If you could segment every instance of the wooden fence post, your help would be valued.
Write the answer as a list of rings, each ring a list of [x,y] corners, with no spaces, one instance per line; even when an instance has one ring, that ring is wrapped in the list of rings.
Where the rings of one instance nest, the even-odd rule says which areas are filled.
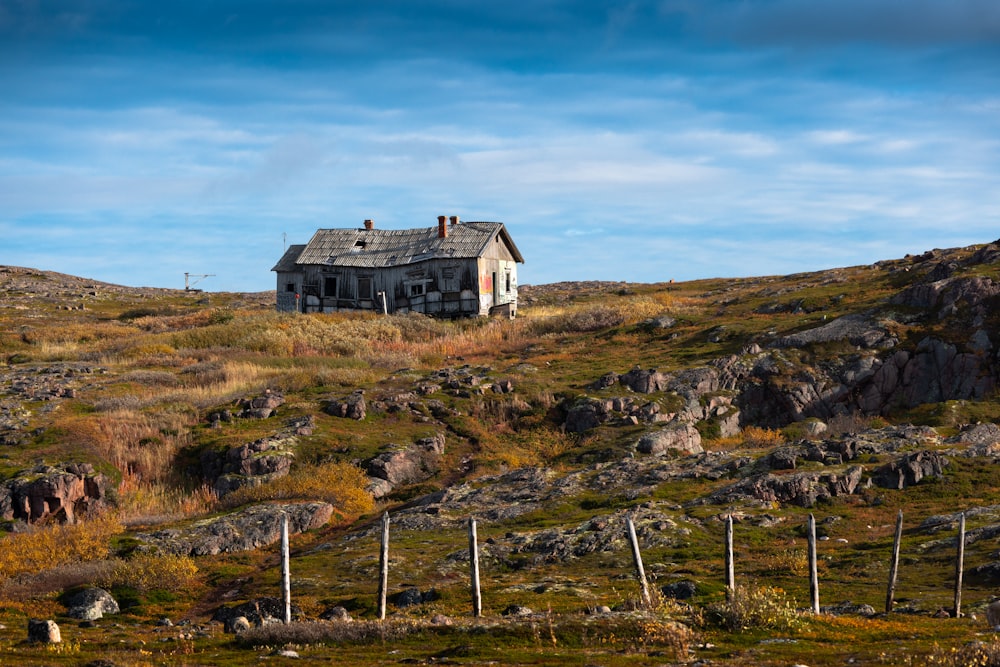
[[[282,560],[282,585],[284,612],[284,623],[289,625],[291,621],[290,570],[289,539],[288,530],[288,518],[286,514],[282,518],[281,544]]]
[[[477,537],[477,527],[476,520],[470,517],[469,522],[469,540],[470,562],[471,588],[473,612],[473,616],[477,618],[481,617],[481,599],[480,586],[479,563]]]
[[[378,590],[378,616],[379,620],[384,620],[386,615],[386,605],[389,557],[389,515],[386,511],[383,516],[381,537],[380,560],[380,576]]]
[[[817,555],[816,532],[815,520],[814,515],[810,513],[808,519],[808,553],[810,577],[810,591],[812,612],[815,614],[820,614],[818,571],[817,568]]]
[[[641,588],[641,594],[643,603],[647,608],[651,602],[648,584],[645,574],[638,542],[634,525],[632,518],[628,516],[627,521],[628,536],[631,546],[634,563]]]
[[[894,543],[890,566],[890,571],[885,610],[887,614],[892,611],[897,578],[901,538],[902,534],[903,512],[899,510],[896,523]]]
[[[966,525],[966,517],[964,512],[960,515],[959,524],[959,530],[957,550],[956,575],[954,597],[954,617],[957,618],[961,617],[961,608],[962,588],[964,564],[964,556]]]
[[[726,520],[725,535],[725,557],[726,579],[726,588],[727,598],[731,599],[735,591],[734,557],[733,556],[733,524],[732,515],[728,515]]]

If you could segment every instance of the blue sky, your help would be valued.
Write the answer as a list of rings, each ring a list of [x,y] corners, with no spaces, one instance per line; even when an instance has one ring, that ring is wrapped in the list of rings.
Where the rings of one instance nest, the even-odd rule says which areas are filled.
[[[867,263],[935,248],[988,242],[1000,237],[1000,15],[997,0],[671,0],[620,2],[413,0],[350,2],[234,0],[0,0],[0,261],[134,286],[183,287],[183,274],[217,274],[198,285],[208,290],[256,291],[274,288],[273,266],[287,243],[304,243],[318,227],[357,227],[368,217],[384,228],[431,227],[441,214],[506,223],[527,262],[520,270],[521,284],[590,279],[646,282],[791,273]]]

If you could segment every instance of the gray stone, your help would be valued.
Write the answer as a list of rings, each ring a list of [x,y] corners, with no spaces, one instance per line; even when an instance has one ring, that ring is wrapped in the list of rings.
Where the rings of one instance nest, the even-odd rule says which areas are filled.
[[[224,632],[232,634],[243,634],[251,629],[251,622],[244,616],[235,616],[227,621],[224,625]]]

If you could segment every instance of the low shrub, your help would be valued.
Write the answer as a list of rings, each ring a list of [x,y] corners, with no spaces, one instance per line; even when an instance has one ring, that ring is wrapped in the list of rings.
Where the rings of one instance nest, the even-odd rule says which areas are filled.
[[[125,587],[144,593],[153,590],[183,591],[188,589],[195,584],[198,570],[193,560],[186,556],[135,553],[131,557],[113,561],[110,570],[104,574],[98,583],[105,588]]]
[[[786,630],[796,626],[800,620],[797,611],[782,589],[764,586],[737,586],[726,602],[712,605],[706,610],[706,619],[731,632],[743,632],[763,629]]]
[[[124,532],[124,527],[116,515],[108,513],[73,525],[56,524],[37,527],[32,525],[27,532],[7,534],[0,542],[0,580],[70,564],[103,559],[108,555],[111,537]]]

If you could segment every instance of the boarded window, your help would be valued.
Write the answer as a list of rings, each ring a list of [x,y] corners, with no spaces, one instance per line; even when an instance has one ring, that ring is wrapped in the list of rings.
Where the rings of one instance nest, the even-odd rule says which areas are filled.
[[[327,297],[337,297],[337,278],[334,276],[328,276],[324,278],[324,283],[323,294]]]
[[[358,280],[358,300],[370,300],[372,297],[372,279],[369,277],[360,277]]]

